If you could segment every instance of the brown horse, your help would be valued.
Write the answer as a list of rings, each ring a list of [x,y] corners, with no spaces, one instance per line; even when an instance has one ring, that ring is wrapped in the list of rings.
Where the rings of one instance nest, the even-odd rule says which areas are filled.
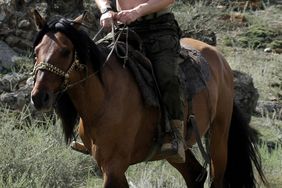
[[[38,110],[49,110],[54,107],[62,121],[64,131],[67,142],[71,141],[73,130],[79,117],[79,134],[86,148],[95,159],[102,171],[104,180],[104,187],[129,187],[124,173],[130,165],[144,161],[150,152],[157,132],[157,126],[160,115],[159,109],[144,104],[138,87],[130,71],[119,63],[114,53],[106,63],[105,60],[108,54],[101,46],[95,44],[84,32],[79,30],[83,17],[81,16],[72,21],[64,19],[54,21],[47,24],[35,10],[35,20],[40,31],[35,42],[34,52],[36,56],[34,69],[35,79],[32,95],[32,102]],[[256,167],[263,182],[267,182],[261,169],[260,158],[254,142],[255,137],[253,129],[246,124],[234,104],[234,89],[232,71],[224,58],[215,48],[196,40],[185,38],[181,40],[182,47],[191,46],[200,51],[209,63],[211,75],[206,88],[194,96],[192,105],[201,137],[209,130],[210,146],[212,186],[217,188],[228,187],[243,187],[250,188],[255,187],[256,182],[252,164]],[[189,149],[196,142],[194,131],[187,141],[186,158],[186,163],[173,163],[168,160],[182,175],[188,187],[203,187],[205,178],[200,181],[196,179],[204,169]],[[191,130],[187,126],[185,131]],[[158,160],[156,157],[151,160]]]

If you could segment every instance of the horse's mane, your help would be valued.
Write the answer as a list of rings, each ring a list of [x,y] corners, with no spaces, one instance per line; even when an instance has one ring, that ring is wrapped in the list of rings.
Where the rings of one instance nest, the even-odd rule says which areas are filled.
[[[102,65],[102,59],[100,54],[102,53],[98,47],[91,39],[85,31],[76,29],[74,26],[76,24],[80,24],[64,18],[59,18],[61,19],[56,19],[49,22],[38,32],[33,44],[34,49],[38,44],[39,44],[43,37],[43,36],[49,32],[54,32],[52,33],[60,32],[64,33],[72,42],[74,46],[77,56],[77,57],[82,64],[86,64],[90,62],[92,64],[94,71],[99,71]]]
[[[101,56],[101,52],[98,47],[90,38],[85,31],[76,29],[73,25],[79,23],[74,23],[73,21],[62,18],[54,20],[47,23],[38,33],[35,39],[33,44],[34,48],[39,44],[42,39],[44,35],[50,32],[56,33],[57,32],[61,32],[65,34],[72,42],[74,46],[78,60],[82,64],[92,63],[91,64],[95,72],[101,70],[102,62]],[[60,118],[62,122],[62,126],[64,133],[65,138],[67,145],[71,140],[73,135],[73,131],[76,124],[77,124],[78,114],[68,94],[64,92],[58,99],[55,107],[56,111]],[[102,75],[98,74],[100,80]]]

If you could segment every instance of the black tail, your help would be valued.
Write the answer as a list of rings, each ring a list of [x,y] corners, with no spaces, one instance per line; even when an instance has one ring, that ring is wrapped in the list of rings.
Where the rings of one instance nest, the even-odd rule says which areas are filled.
[[[258,135],[257,131],[249,126],[246,120],[244,119],[237,106],[234,104],[231,124],[229,133],[228,150],[228,158],[227,167],[224,179],[225,187],[234,188],[255,188],[257,183],[255,177],[252,164],[255,166],[261,179],[264,184],[267,184],[267,181],[262,170],[261,165],[261,159],[256,143]]]

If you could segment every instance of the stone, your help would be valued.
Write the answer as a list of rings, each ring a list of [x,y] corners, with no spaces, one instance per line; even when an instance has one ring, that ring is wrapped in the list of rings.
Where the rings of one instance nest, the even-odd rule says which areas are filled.
[[[282,120],[282,103],[280,103],[276,101],[258,101],[255,111],[256,113],[256,115],[263,116],[271,115],[275,114],[275,117],[280,120]]]
[[[23,19],[25,20],[21,20],[18,25],[18,28],[21,29],[26,29],[24,30],[29,29],[30,29],[31,23],[27,20]]]
[[[210,45],[215,46],[216,46],[217,41],[216,34],[214,32],[207,30],[194,31],[194,30],[189,31],[185,30],[187,31],[184,30],[182,34],[183,39],[184,38],[187,37],[196,39],[204,42]]]
[[[0,7],[0,22],[4,21],[6,19],[6,15],[2,7]]]
[[[265,47],[264,52],[268,53],[272,52],[272,49],[270,48],[266,48]]]
[[[4,67],[6,69],[11,69],[15,64],[15,60],[17,56],[18,58],[18,54],[4,42],[2,41],[0,41],[0,67]]]
[[[5,82],[7,83],[5,87],[9,87],[11,88],[6,88],[6,92],[5,90],[4,92],[0,90],[1,95],[0,96],[0,103],[3,104],[7,105],[10,109],[17,110],[21,110],[25,105],[29,104],[30,100],[30,93],[32,89],[33,84],[32,80],[28,79],[27,75],[15,73],[11,73],[0,80],[0,86],[2,86],[6,84],[3,82],[7,81]],[[31,80],[23,86],[19,87],[19,83],[23,81],[24,80]],[[4,78],[5,81],[3,81]]]
[[[6,43],[9,44],[10,47],[13,47],[17,45],[21,39],[22,38],[17,37],[13,35],[9,35],[5,40]]]
[[[21,110],[25,105],[29,103],[30,99],[30,93],[32,88],[24,87],[17,91],[9,93],[2,93],[0,96],[0,101],[3,105],[4,104],[8,105],[10,109],[17,110]]]
[[[19,88],[18,86],[22,81],[27,79],[27,75],[18,73],[13,72],[15,73],[9,73],[4,75],[0,80],[0,93],[3,92],[10,92],[18,90]]]
[[[258,91],[254,86],[254,85],[252,77],[245,73],[238,71],[234,70],[233,72],[234,76],[234,80],[235,98],[235,102],[238,106],[243,114],[247,121],[250,122],[252,114],[255,112],[259,96]]]

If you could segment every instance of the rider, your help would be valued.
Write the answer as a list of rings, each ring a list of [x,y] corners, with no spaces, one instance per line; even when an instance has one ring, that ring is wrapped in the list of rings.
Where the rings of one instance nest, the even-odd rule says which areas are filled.
[[[184,134],[184,101],[183,90],[179,78],[177,59],[179,55],[180,45],[179,41],[180,35],[180,30],[173,14],[169,11],[169,7],[174,3],[174,0],[116,0],[116,8],[118,12],[113,11],[110,0],[95,0],[101,12],[100,22],[101,26],[107,29],[111,28],[113,23],[120,23],[128,25],[132,29],[139,34],[143,42],[143,47],[145,50],[146,56],[151,60],[161,92],[163,102],[168,112],[168,117],[170,121],[170,125],[176,137],[166,136],[163,144],[161,148],[161,154],[168,155],[171,161],[180,163],[185,162],[185,157],[184,142],[183,138]]]

